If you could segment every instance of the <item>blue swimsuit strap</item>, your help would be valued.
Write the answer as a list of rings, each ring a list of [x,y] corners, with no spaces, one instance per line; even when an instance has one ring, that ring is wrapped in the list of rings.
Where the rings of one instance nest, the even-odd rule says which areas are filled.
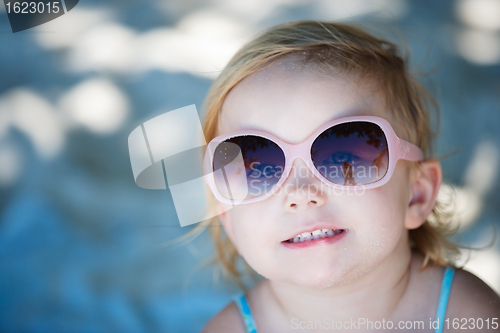
[[[244,323],[246,330],[247,333],[257,333],[256,325],[252,314],[248,303],[244,294],[239,294],[241,295],[234,296],[233,299],[236,304],[238,308]]]
[[[447,267],[444,274],[442,282],[441,291],[438,305],[437,314],[437,320],[439,324],[437,330],[436,328],[435,333],[442,333],[444,325],[445,317],[449,296],[452,283],[455,271],[453,268]]]

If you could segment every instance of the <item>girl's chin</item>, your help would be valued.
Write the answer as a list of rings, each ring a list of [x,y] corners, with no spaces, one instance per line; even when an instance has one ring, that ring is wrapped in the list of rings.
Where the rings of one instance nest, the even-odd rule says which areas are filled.
[[[334,273],[326,271],[316,270],[318,271],[310,270],[306,273],[302,271],[289,272],[289,274],[280,274],[280,276],[274,275],[262,275],[267,279],[273,281],[277,281],[301,287],[315,289],[322,289],[346,284],[351,280],[347,273],[337,271]]]

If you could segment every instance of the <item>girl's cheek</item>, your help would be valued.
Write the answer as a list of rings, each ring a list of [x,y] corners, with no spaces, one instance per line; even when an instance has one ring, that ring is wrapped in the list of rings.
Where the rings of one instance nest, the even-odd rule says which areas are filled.
[[[359,204],[356,210],[351,206],[352,211],[358,211],[356,221],[358,222],[353,227],[356,233],[360,235],[360,240],[363,240],[362,248],[367,258],[371,258],[375,255],[383,253],[396,246],[399,241],[403,231],[404,220],[403,207],[393,203],[398,201],[397,197],[399,194],[392,189],[387,188],[385,189],[380,188],[372,190],[359,197]]]
[[[233,226],[237,242],[242,251],[246,252],[251,251],[257,251],[269,237],[270,232],[270,228],[266,228],[266,220],[259,216],[252,210],[248,210],[247,207],[235,207],[233,215],[234,219]]]

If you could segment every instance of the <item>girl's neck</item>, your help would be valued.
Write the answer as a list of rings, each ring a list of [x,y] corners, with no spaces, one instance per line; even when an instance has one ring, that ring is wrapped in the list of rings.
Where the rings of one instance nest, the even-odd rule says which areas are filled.
[[[394,256],[388,257],[374,269],[355,280],[342,285],[338,285],[322,289],[314,289],[278,281],[268,281],[268,288],[282,314],[289,320],[296,318],[300,321],[321,321],[335,319],[335,321],[356,320],[360,318],[367,318],[371,320],[388,319],[394,317],[395,311],[407,288],[410,275],[411,249],[403,249],[393,252]]]

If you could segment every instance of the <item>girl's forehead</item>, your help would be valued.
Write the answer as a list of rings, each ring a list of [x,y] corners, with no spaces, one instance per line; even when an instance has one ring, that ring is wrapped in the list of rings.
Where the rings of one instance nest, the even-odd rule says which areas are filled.
[[[362,79],[354,75],[348,75],[322,70],[291,60],[284,60],[249,76],[237,84],[229,93],[224,101],[219,119],[219,134],[248,129],[262,130],[273,134],[290,143],[297,143],[302,141],[321,125],[329,121],[342,117],[360,115],[374,115],[388,118],[384,95],[375,82],[366,78]]]

